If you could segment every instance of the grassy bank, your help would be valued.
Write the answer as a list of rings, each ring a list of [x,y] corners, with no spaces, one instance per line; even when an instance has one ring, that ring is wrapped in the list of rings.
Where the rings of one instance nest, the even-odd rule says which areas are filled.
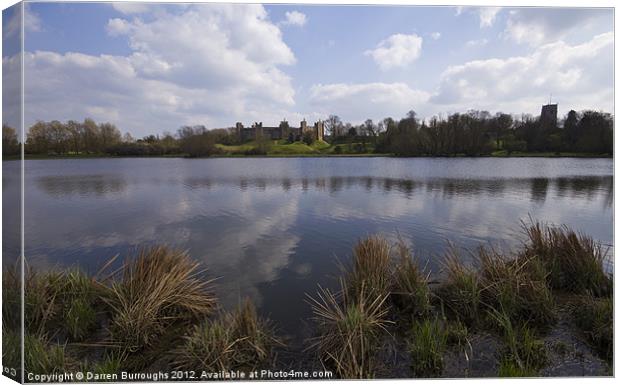
[[[472,252],[475,264],[466,266],[455,247],[445,255],[438,283],[402,241],[392,244],[379,235],[362,239],[353,249],[352,258],[342,265],[336,289],[319,287],[316,293],[308,293],[306,300],[313,313],[313,335],[305,345],[306,364],[283,362],[276,352],[287,348],[286,341],[277,336],[277,325],[259,316],[251,302],[245,300],[234,311],[219,310],[208,273],[185,253],[155,246],[128,257],[119,269],[111,271],[112,260],[93,277],[76,270],[41,273],[30,270],[25,277],[26,371],[44,375],[77,370],[109,375],[124,370],[133,372],[182,371],[251,371],[261,368],[279,370],[288,366],[294,369],[325,368],[340,378],[505,376],[538,376],[549,372],[559,354],[588,357],[606,366],[604,374],[608,374],[613,360],[613,281],[603,270],[604,252],[591,238],[565,229],[534,224],[523,227],[526,240],[522,249],[508,256],[486,247]],[[19,340],[19,279],[10,269],[3,276],[3,343],[14,344]],[[3,362],[6,366],[17,365],[19,356],[5,344]],[[491,372],[476,373],[473,363],[488,354],[482,362]],[[559,327],[569,336],[553,339]]]
[[[528,157],[551,158],[560,158],[564,157],[573,158],[613,158],[613,154],[584,153],[576,152],[510,152],[503,150],[499,151],[496,151],[490,154],[489,157],[504,157],[511,158]]]
[[[284,140],[259,141],[253,141],[237,145],[231,145],[215,144],[219,153],[215,153],[210,157],[394,157],[392,153],[376,153],[373,143],[364,143],[358,142],[331,144],[324,141],[317,141],[309,145],[303,142],[288,143]],[[526,157],[553,158],[570,157],[577,158],[610,158],[614,155],[606,154],[567,152],[509,152],[502,150],[486,155],[481,155],[476,157],[521,158]],[[69,153],[57,155],[37,154],[26,154],[24,158],[33,160],[42,159],[75,159],[106,158],[129,157],[127,156],[119,156],[102,153]],[[129,156],[133,158],[143,157],[156,158],[180,158],[187,157],[187,154],[176,154],[145,156]],[[448,157],[452,158],[471,157],[464,154],[458,154],[449,156],[433,156],[437,157]],[[19,160],[20,156],[3,157],[3,160]],[[421,155],[413,157],[434,157],[426,155]]]

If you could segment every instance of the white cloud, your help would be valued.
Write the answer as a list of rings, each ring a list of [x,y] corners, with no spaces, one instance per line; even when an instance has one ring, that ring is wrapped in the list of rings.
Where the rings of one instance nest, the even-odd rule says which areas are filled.
[[[500,7],[472,7],[468,6],[466,7],[460,6],[456,8],[455,16],[459,16],[464,13],[471,14],[476,14],[479,20],[479,24],[480,28],[486,28],[491,27],[494,23],[498,15],[502,8]]]
[[[590,28],[600,24],[602,18],[609,18],[610,24],[613,22],[612,15],[609,11],[604,9],[587,8],[522,8],[510,10],[504,33],[506,37],[520,44],[525,43],[534,46],[564,38],[570,33],[574,31],[578,31],[582,34]]]
[[[311,87],[310,94],[310,103],[319,108],[323,116],[336,113],[344,120],[354,123],[361,123],[367,118],[378,120],[390,116],[395,117],[402,117],[411,109],[417,110],[428,101],[429,94],[423,91],[413,89],[403,83],[377,83],[347,84],[343,83],[329,84],[318,84]]]
[[[22,20],[22,8],[17,4],[12,7],[12,15],[3,26],[3,40],[17,35],[20,31]],[[43,29],[39,15],[32,11],[28,3],[24,3],[24,15],[23,19],[24,25],[24,30],[27,32],[39,32]]]
[[[385,71],[397,67],[404,67],[412,63],[420,56],[423,39],[419,36],[415,34],[408,35],[402,34],[394,34],[379,43],[375,49],[365,51],[364,55],[371,56],[380,68]]]
[[[140,2],[118,2],[111,4],[113,8],[120,12],[124,14],[135,14],[148,12],[149,8],[149,4]]]
[[[40,18],[38,14],[31,10],[29,5],[26,2],[24,5],[25,12],[24,17],[24,26],[26,31],[35,32],[39,32],[42,30],[42,26]]]
[[[180,13],[173,14],[162,12],[148,21],[137,19],[111,19],[107,25],[109,35],[128,40],[132,52],[129,56],[89,55],[77,53],[30,52],[25,57],[28,76],[26,95],[30,107],[25,124],[32,124],[35,119],[75,119],[90,116],[98,120],[113,120],[121,129],[133,131],[137,136],[165,129],[174,130],[182,124],[205,124],[210,127],[229,126],[237,119],[257,119],[264,120],[277,114],[276,119],[281,119],[285,110],[293,106],[295,93],[290,78],[279,68],[296,63],[295,55],[283,41],[280,29],[269,20],[267,13],[261,5],[210,4],[192,6]]]
[[[431,102],[450,106],[456,110],[465,110],[471,108],[478,108],[495,110],[502,109],[507,112],[533,112],[551,92],[563,108],[585,109],[589,108],[613,110],[613,100],[613,32],[597,35],[586,43],[572,46],[560,41],[542,46],[529,55],[498,59],[478,60],[450,67],[442,73],[437,93],[431,98]]]
[[[433,40],[437,40],[440,39],[441,35],[441,33],[439,32],[432,32],[430,35],[430,36]]]
[[[465,43],[465,46],[469,48],[485,46],[487,43],[488,45],[488,39],[484,38],[480,39],[472,40],[470,40]]]
[[[307,23],[307,19],[306,15],[300,12],[296,11],[287,11],[285,14],[286,20],[281,23],[284,25],[303,26]]]
[[[478,10],[479,14],[480,24],[480,28],[491,27],[496,19],[498,13],[500,12],[501,8],[497,7],[483,7]]]
[[[17,128],[20,126],[21,116],[21,82],[22,78],[21,63],[21,58],[19,54],[9,57],[3,57],[2,64],[3,81],[2,82],[2,123],[7,124],[12,127]]]

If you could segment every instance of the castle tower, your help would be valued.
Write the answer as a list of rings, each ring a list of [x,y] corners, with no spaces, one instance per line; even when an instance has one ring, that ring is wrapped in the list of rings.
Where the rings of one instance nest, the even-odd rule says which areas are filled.
[[[252,126],[252,127],[254,130],[254,138],[257,139],[262,138],[263,136],[263,127],[262,122],[255,122]]]
[[[557,111],[559,105],[555,104],[542,105],[540,120],[543,127],[557,127]]]
[[[290,130],[289,124],[285,119],[281,121],[279,125],[280,134],[280,138],[284,139],[288,138]]]
[[[314,124],[315,133],[315,139],[318,140],[322,141],[324,137],[324,123],[321,119]]]

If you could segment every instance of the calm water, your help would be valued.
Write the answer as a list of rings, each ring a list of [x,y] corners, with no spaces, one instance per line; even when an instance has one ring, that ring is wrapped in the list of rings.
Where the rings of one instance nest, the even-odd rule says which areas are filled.
[[[317,284],[333,286],[336,273],[336,257],[346,260],[354,243],[364,235],[380,232],[392,238],[398,233],[436,270],[447,239],[466,249],[489,242],[506,249],[519,244],[519,221],[531,218],[567,225],[589,234],[610,247],[613,239],[613,162],[609,159],[405,159],[379,158],[299,158],[265,159],[241,159],[99,159],[26,161],[25,202],[26,256],[32,265],[48,268],[78,265],[93,273],[110,257],[148,244],[165,244],[184,249],[208,266],[211,275],[220,277],[217,291],[223,306],[234,306],[247,295],[287,333],[299,334],[300,321],[309,317],[309,307],[304,301],[304,292],[314,292]],[[18,190],[11,169],[19,166],[18,162],[4,162],[3,202]],[[5,225],[11,222],[14,211],[5,210]],[[5,237],[5,252],[14,239]]]

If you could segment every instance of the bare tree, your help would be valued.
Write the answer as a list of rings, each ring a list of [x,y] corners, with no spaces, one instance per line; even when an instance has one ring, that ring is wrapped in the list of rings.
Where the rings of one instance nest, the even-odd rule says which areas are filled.
[[[326,121],[325,123],[328,133],[333,137],[341,136],[343,133],[341,132],[342,122],[340,118],[336,115],[330,115]]]

